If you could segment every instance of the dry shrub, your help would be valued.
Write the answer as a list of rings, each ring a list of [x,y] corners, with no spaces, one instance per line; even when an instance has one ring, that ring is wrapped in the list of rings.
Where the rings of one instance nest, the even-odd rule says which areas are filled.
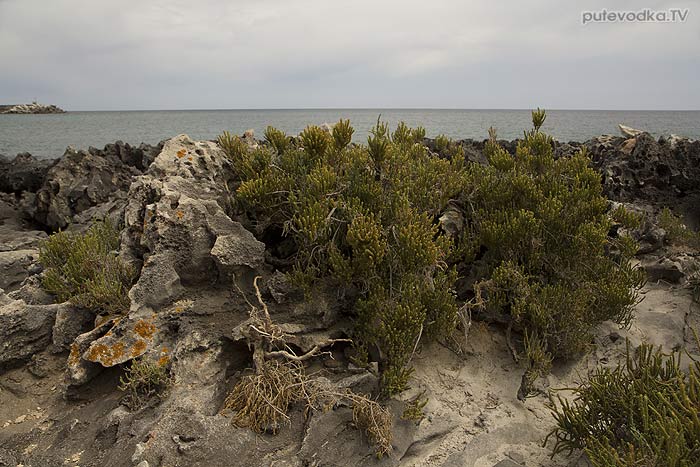
[[[375,401],[347,390],[338,390],[323,380],[309,376],[305,373],[303,362],[320,354],[322,349],[344,339],[331,339],[317,345],[307,353],[298,356],[286,343],[286,336],[278,325],[272,321],[269,311],[261,296],[256,277],[253,283],[259,306],[251,304],[250,316],[244,333],[253,351],[255,374],[242,377],[225,399],[223,411],[232,413],[232,421],[236,426],[249,428],[258,433],[269,432],[276,435],[282,426],[291,424],[287,412],[294,403],[303,403],[306,415],[312,410],[325,411],[342,402],[351,404],[353,409],[353,421],[358,428],[364,432],[370,442],[375,445],[378,458],[391,452],[393,418],[390,412]]]

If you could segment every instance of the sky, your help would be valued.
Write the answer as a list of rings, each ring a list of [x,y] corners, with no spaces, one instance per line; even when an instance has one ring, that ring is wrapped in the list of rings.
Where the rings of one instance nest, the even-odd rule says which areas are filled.
[[[281,108],[431,108],[512,109],[542,107],[554,109],[700,110],[700,0],[654,0],[641,3],[636,0],[586,0],[574,2],[558,0],[352,0],[0,0],[0,105],[37,101],[73,110],[218,109]],[[674,8],[689,9],[685,23],[582,23],[583,11],[639,11],[643,6],[658,11]]]

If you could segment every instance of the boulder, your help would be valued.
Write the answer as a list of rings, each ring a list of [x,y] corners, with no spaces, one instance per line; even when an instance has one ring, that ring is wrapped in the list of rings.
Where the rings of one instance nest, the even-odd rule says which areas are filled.
[[[55,348],[58,352],[70,350],[70,346],[78,336],[91,329],[94,322],[94,313],[79,307],[67,306],[57,311],[54,325],[52,331],[52,342]]]
[[[29,305],[22,301],[11,299],[3,293],[0,296],[0,369],[5,367],[14,365],[28,359],[34,354],[46,348],[51,342],[52,330],[57,312],[70,305],[64,304],[42,305]]]
[[[622,124],[618,124],[619,129],[622,135],[626,137],[635,137],[643,133],[646,133],[642,130],[636,129]]]
[[[35,192],[42,186],[46,175],[51,166],[57,162],[54,160],[40,160],[25,152],[17,155],[14,159],[10,160],[0,156],[0,191],[8,193],[19,193],[23,191]]]
[[[136,177],[129,192],[124,218],[126,229],[122,239],[122,256],[130,263],[143,265],[139,279],[130,292],[133,310],[144,308],[156,309],[178,299],[185,285],[214,283],[237,268],[257,268],[262,266],[264,246],[239,224],[231,219],[226,212],[231,200],[227,187],[232,175],[230,163],[219,146],[211,142],[195,142],[184,134],[165,142],[162,150],[144,175]]]
[[[30,275],[40,271],[41,269],[36,262],[38,258],[38,250],[16,250],[14,251],[0,251],[0,288],[8,292],[13,291],[19,288],[24,280]]]
[[[74,216],[98,205],[105,203],[123,205],[133,176],[138,175],[138,170],[125,164],[115,157],[97,155],[84,151],[77,151],[69,147],[61,159],[48,170],[43,186],[37,191],[32,214],[35,221],[54,230],[64,229],[73,222]]]

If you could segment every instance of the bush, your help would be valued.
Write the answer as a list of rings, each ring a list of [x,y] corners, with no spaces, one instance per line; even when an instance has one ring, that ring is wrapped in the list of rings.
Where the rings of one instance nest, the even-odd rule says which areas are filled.
[[[274,226],[292,236],[298,248],[292,278],[309,289],[319,277],[331,276],[342,286],[355,288],[361,292],[355,311],[355,341],[361,355],[371,346],[377,346],[385,357],[384,386],[390,394],[402,390],[410,373],[410,358],[422,336],[433,336],[450,331],[455,327],[457,308],[451,288],[456,275],[445,264],[451,245],[438,231],[434,219],[462,186],[464,158],[457,156],[448,161],[432,157],[421,143],[425,131],[408,129],[403,123],[392,136],[386,125],[379,122],[370,135],[366,146],[350,145],[353,130],[346,120],[334,125],[331,134],[314,125],[301,132],[297,147],[289,147],[280,153],[274,145],[243,153],[222,146],[234,163],[240,182],[237,192],[237,201],[259,225]]]
[[[50,236],[41,246],[39,252],[39,260],[46,269],[41,283],[45,289],[56,296],[59,301],[70,301],[79,306],[101,313],[122,313],[128,311],[130,304],[127,293],[134,277],[133,271],[116,256],[115,251],[119,246],[119,234],[108,221],[95,223],[85,234],[75,234],[61,231]]]
[[[680,216],[676,216],[669,208],[664,208],[659,215],[658,220],[658,224],[666,233],[666,239],[671,243],[691,246],[696,247],[700,247],[700,233],[694,231],[686,226]]]
[[[554,453],[584,449],[595,467],[630,466],[659,466],[676,467],[695,466],[700,458],[700,362],[694,361],[685,372],[680,366],[680,353],[665,354],[649,345],[641,345],[632,356],[629,348],[626,362],[614,369],[598,369],[583,383],[575,389],[575,400],[571,403],[559,398],[559,404],[552,409],[558,426],[549,434],[555,439]]]
[[[514,157],[498,145],[493,130],[485,149],[489,165],[470,165],[462,199],[463,205],[467,207],[467,224],[457,256],[469,268],[480,271],[481,279],[474,285],[475,297],[466,307],[472,311],[508,325],[509,337],[511,328],[523,332],[526,370],[519,396],[524,397],[531,393],[534,379],[548,371],[553,357],[570,356],[585,350],[591,341],[591,330],[600,322],[608,319],[625,326],[632,320],[632,310],[638,299],[637,290],[643,283],[643,272],[633,267],[631,261],[637,246],[629,236],[609,237],[612,221],[608,213],[608,203],[602,195],[600,177],[591,167],[585,151],[571,157],[554,159],[552,139],[540,131],[546,114],[539,110],[533,113],[534,129],[525,133]],[[617,210],[614,217],[633,219]]]
[[[164,396],[171,380],[166,367],[167,365],[160,362],[152,362],[142,357],[142,358],[132,360],[130,367],[126,369],[125,376],[120,378],[119,390],[127,393],[123,403],[131,409],[136,410],[142,407],[148,402],[154,400],[161,400]]]

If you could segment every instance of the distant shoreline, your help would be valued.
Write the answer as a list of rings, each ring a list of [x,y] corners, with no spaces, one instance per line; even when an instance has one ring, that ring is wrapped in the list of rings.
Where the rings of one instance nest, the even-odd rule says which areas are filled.
[[[61,114],[66,113],[66,111],[54,105],[47,105],[39,104],[35,101],[29,104],[0,105],[0,114]]]

